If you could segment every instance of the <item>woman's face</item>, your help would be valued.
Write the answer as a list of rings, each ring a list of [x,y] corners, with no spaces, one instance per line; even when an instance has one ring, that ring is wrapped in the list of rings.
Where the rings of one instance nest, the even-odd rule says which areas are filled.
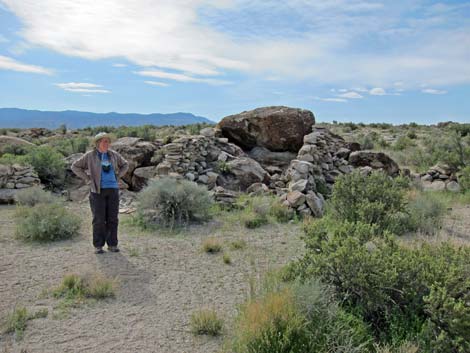
[[[106,152],[108,150],[110,142],[108,138],[104,138],[99,141],[98,149],[101,151],[99,152]]]

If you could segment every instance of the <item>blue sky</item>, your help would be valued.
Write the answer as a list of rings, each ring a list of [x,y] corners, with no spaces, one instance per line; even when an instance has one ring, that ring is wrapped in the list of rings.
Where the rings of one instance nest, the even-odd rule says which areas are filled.
[[[363,0],[130,0],[0,0],[0,107],[14,107],[45,110],[64,110],[69,109],[99,112],[109,111],[147,113],[191,112],[218,121],[224,116],[266,105],[285,105],[312,110],[318,121],[388,122],[397,123],[415,122],[429,124],[448,120],[470,122],[470,1],[439,1],[405,0],[387,1]]]

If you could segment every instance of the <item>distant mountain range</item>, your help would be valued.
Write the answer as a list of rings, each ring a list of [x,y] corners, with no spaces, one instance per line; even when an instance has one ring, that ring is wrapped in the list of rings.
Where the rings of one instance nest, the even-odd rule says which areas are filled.
[[[19,128],[42,127],[52,129],[59,127],[61,124],[65,124],[68,128],[82,128],[90,126],[136,126],[150,124],[158,126],[167,125],[183,125],[199,123],[207,123],[214,124],[214,122],[204,117],[194,115],[190,113],[179,113],[163,114],[157,113],[147,114],[125,113],[117,113],[113,112],[107,113],[96,113],[76,111],[69,110],[65,111],[49,111],[27,110],[15,108],[0,108],[0,128]]]

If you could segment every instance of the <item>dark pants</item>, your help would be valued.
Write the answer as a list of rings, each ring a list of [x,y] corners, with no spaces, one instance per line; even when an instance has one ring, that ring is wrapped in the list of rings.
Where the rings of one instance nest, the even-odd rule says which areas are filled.
[[[93,227],[93,245],[96,247],[103,247],[105,243],[109,246],[118,246],[118,240],[117,236],[118,224],[119,200],[119,189],[101,189],[100,194],[91,192],[89,196],[91,210],[93,217],[92,223]]]

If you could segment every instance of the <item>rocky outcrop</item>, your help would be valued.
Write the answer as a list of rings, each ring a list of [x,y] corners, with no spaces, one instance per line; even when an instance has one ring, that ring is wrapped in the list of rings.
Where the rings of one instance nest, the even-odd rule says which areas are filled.
[[[444,163],[440,163],[432,167],[425,173],[420,174],[419,177],[425,190],[436,190],[440,191],[447,190],[453,192],[460,192],[461,189],[459,184],[456,170],[453,169]]]
[[[398,176],[400,170],[398,164],[386,154],[381,152],[361,151],[352,152],[349,156],[349,162],[352,166],[356,168],[363,167],[370,167],[373,169],[383,170],[385,172],[390,176]]]
[[[157,164],[152,159],[155,153],[163,144],[161,141],[157,141],[153,142],[145,141],[141,138],[133,137],[123,137],[111,143],[111,148],[120,153],[129,163],[129,169],[122,179],[129,185],[129,189],[137,191],[142,188],[142,181],[139,177],[133,178],[134,171],[138,168],[151,166]]]
[[[218,127],[223,135],[236,144],[246,150],[250,150],[256,147],[263,147],[276,152],[290,151],[296,153],[301,147],[303,143],[303,136],[311,132],[311,129],[315,122],[314,114],[307,110],[278,106],[273,107],[266,107],[244,112],[234,115],[225,117],[218,123]]]
[[[26,140],[16,137],[12,136],[0,135],[0,152],[5,152],[6,147],[15,147],[30,146],[34,146],[34,144]]]
[[[40,180],[37,174],[31,166],[26,165],[26,166],[15,164],[11,165],[0,165],[0,203],[10,203],[14,202],[14,198],[18,190],[31,187],[40,185]]]
[[[325,196],[329,194],[332,188],[332,184],[339,175],[350,173],[353,169],[347,159],[351,152],[343,138],[334,134],[325,128],[314,128],[312,133],[304,136],[304,144],[298,152],[296,159],[292,160],[288,168],[282,175],[279,181],[275,182],[276,190],[285,205],[295,209],[299,213],[303,215],[312,215],[318,217],[322,215]]]

